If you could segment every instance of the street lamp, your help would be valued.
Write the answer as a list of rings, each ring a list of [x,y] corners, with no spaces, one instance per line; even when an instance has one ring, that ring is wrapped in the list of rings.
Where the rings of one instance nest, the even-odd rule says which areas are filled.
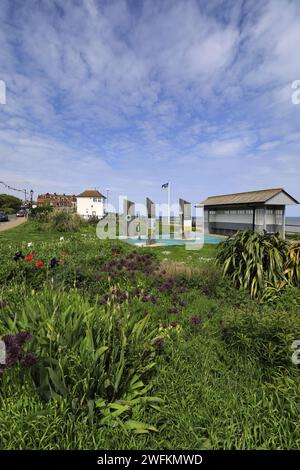
[[[33,201],[33,194],[34,192],[31,188],[30,193],[30,209],[32,209]]]
[[[106,190],[106,196],[107,194],[106,199],[106,212],[108,215],[108,202],[110,189],[108,187]]]

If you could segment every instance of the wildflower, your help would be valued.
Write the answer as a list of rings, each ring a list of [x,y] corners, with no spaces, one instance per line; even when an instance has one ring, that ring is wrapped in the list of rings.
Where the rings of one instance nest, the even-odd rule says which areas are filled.
[[[37,360],[36,356],[34,354],[30,353],[28,353],[20,359],[20,364],[24,367],[30,367],[36,364]]]
[[[30,243],[27,243],[27,247],[32,247],[33,243],[32,245],[32,242],[28,242]]]
[[[64,237],[62,235],[60,238],[60,241],[64,241]]]
[[[174,328],[176,328],[178,324],[178,322],[176,321],[174,321],[169,324]]]
[[[22,365],[29,366],[33,364],[33,355],[30,354],[26,360],[26,355],[23,354],[22,349],[25,342],[31,339],[31,334],[28,332],[18,332],[15,336],[11,335],[7,335],[2,338],[5,344],[6,352],[6,361],[4,367],[5,368],[11,367],[19,363]],[[21,363],[24,359],[25,363]]]
[[[20,259],[24,259],[25,257],[22,252],[23,251],[17,251],[15,254],[14,259],[16,262],[20,260]]]
[[[168,313],[173,314],[177,314],[178,312],[177,308],[175,307],[171,307],[168,309]]]
[[[25,261],[32,261],[33,260],[33,256],[27,256],[26,258],[25,256]]]
[[[192,326],[198,326],[201,322],[201,320],[199,316],[197,315],[195,315],[191,317],[189,321]]]
[[[163,350],[164,346],[164,339],[162,337],[158,337],[153,340],[152,344],[155,348],[156,349],[159,351]]]
[[[118,251],[117,253],[116,251],[114,254],[115,257],[118,257],[119,255]]]
[[[57,258],[52,258],[49,264],[50,269],[51,268],[53,268],[58,265],[59,265],[59,260],[55,259]]]
[[[35,264],[36,267],[40,267],[44,266],[44,263],[42,262],[37,261]]]

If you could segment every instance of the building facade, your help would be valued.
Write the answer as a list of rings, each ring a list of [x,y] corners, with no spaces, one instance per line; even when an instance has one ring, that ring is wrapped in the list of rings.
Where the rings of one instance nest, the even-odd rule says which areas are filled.
[[[285,234],[285,206],[299,203],[282,188],[276,189],[270,189],[217,196],[212,196],[200,203],[198,207],[204,207],[204,228],[205,234],[215,234],[230,235],[240,230],[246,230],[248,229],[259,232],[264,230],[270,233],[275,233],[279,232],[284,238]]]
[[[51,206],[54,208],[66,209],[76,211],[76,197],[75,195],[71,195],[52,193],[45,193],[47,194],[38,195],[38,197],[36,203],[37,206],[41,206],[46,204]]]
[[[105,215],[105,202],[106,198],[99,191],[90,189],[92,190],[87,190],[83,192],[77,196],[77,212],[81,217],[85,219],[95,218],[102,219]]]

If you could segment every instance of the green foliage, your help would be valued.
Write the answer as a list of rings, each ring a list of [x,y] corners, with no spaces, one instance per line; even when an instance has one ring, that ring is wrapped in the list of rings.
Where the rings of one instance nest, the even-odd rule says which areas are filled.
[[[265,307],[261,309],[248,309],[244,311],[237,309],[232,310],[222,319],[222,334],[227,343],[232,347],[247,352],[250,356],[255,357],[264,365],[270,366],[279,365],[281,366],[290,364],[292,352],[291,348],[292,342],[296,339],[300,338],[300,320],[298,312],[294,311],[287,312],[286,310],[276,309]]]
[[[236,289],[228,276],[223,277],[214,262],[216,246],[206,245],[200,252],[190,252],[181,247],[135,249],[128,244],[97,239],[93,225],[83,224],[78,233],[63,233],[46,229],[46,224],[31,221],[0,235],[0,336],[27,330],[34,336],[25,349],[39,356],[38,364],[28,369],[19,369],[17,365],[4,371],[0,379],[0,449],[281,449],[297,449],[300,445],[299,414],[300,369],[291,362],[291,343],[300,337],[298,316],[300,303],[299,288],[287,284],[272,305],[264,305],[252,299],[245,288]],[[13,261],[17,250],[33,254],[33,261]],[[51,270],[48,262],[54,257],[61,262]],[[46,263],[41,267],[34,266],[36,260]]]
[[[5,194],[0,194],[0,211],[4,211],[4,208],[9,208],[13,210],[14,211],[13,213],[20,209],[20,208],[22,205],[22,200],[14,196]]]
[[[283,286],[287,284],[298,287],[300,286],[300,242],[294,242],[289,248],[287,254],[286,260],[284,266],[282,275],[284,279],[281,284]]]
[[[53,207],[49,204],[43,204],[43,205],[35,207],[36,208],[31,209],[30,214],[30,219],[33,219],[39,222],[47,222],[48,220],[49,214],[53,212]]]
[[[2,207],[1,206],[0,211],[5,213],[9,215],[12,215],[16,213],[16,210],[14,208],[8,207]]]
[[[251,295],[254,299],[260,296],[268,284],[276,285],[282,272],[287,250],[287,243],[277,234],[260,233],[249,231],[240,232],[220,244],[217,255],[217,263],[221,267],[223,274],[230,277],[237,288],[249,289]]]
[[[57,210],[52,211],[48,216],[48,226],[49,230],[57,232],[79,232],[82,222],[82,221],[79,215],[66,210]]]

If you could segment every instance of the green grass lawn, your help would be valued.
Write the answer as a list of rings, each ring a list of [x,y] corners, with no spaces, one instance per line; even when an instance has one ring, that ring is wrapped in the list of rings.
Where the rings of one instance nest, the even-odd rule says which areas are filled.
[[[264,305],[250,299],[248,292],[236,290],[227,280],[222,278],[214,262],[217,246],[205,245],[201,251],[187,251],[182,246],[135,249],[128,244],[97,240],[94,227],[86,226],[80,233],[68,234],[45,232],[38,224],[28,223],[0,234],[0,336],[29,330],[33,337],[24,348],[37,356],[37,364],[25,369],[19,365],[5,369],[0,377],[0,449],[300,449],[299,416],[300,371],[291,361],[290,340],[299,333],[299,308],[294,296],[277,305]],[[15,262],[12,257],[19,248],[45,263],[40,269],[31,261]],[[52,269],[47,266],[53,256],[60,260],[60,265]],[[174,264],[181,270],[171,276],[168,271]]]

